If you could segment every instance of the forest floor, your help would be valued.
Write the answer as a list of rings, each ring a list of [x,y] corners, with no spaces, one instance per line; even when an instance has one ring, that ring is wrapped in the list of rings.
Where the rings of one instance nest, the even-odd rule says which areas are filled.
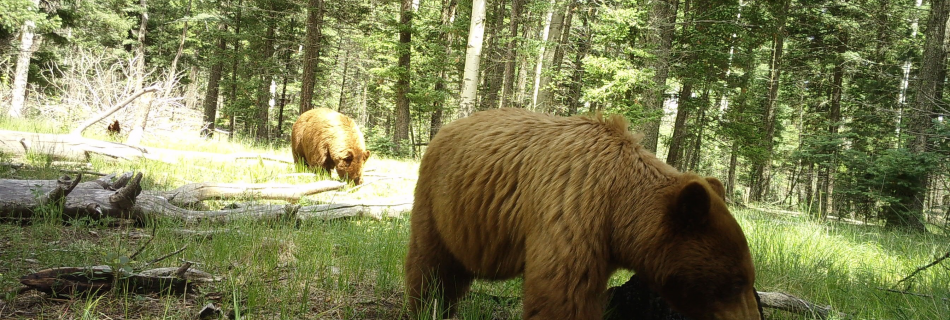
[[[194,319],[208,303],[222,311],[206,319],[395,319],[404,317],[403,264],[408,238],[408,213],[378,220],[364,218],[321,221],[245,220],[225,224],[180,222],[172,219],[156,219],[137,226],[126,221],[99,221],[83,219],[64,221],[53,213],[24,225],[0,223],[0,319]],[[778,211],[734,208],[733,212],[748,236],[757,271],[758,290],[786,292],[847,314],[856,319],[945,319],[950,312],[950,264],[939,265],[918,273],[913,279],[898,286],[896,282],[948,250],[950,237],[938,230],[923,235],[884,231],[878,226],[815,220],[807,215],[782,213]],[[54,179],[63,174],[62,169],[93,171],[102,173],[143,172],[145,189],[169,190],[190,182],[278,182],[303,183],[325,180],[326,176],[297,175],[298,169],[291,165],[261,161],[238,161],[228,164],[198,162],[180,166],[150,161],[133,162],[93,157],[88,164],[62,164],[37,154],[18,158],[0,156],[0,162],[27,164],[23,168],[0,167],[0,179]],[[181,249],[178,253],[150,267],[176,267],[189,260],[194,267],[222,278],[218,281],[200,285],[198,292],[185,294],[138,294],[120,288],[96,295],[54,296],[33,291],[19,292],[19,277],[52,267],[107,265],[141,270],[146,262]],[[345,191],[332,191],[305,197],[300,204],[329,203],[412,196],[418,161],[374,157],[367,162],[366,186]],[[497,282],[476,281],[468,298],[461,303],[459,319],[520,319],[521,279]],[[260,146],[216,140],[185,140],[161,147],[224,153],[247,152],[289,156],[288,146]],[[808,319],[812,317],[768,310],[768,319]],[[218,208],[252,199],[208,201],[209,208]],[[611,278],[611,287],[624,283],[631,274],[622,270]],[[182,230],[217,231],[213,236],[183,235]]]

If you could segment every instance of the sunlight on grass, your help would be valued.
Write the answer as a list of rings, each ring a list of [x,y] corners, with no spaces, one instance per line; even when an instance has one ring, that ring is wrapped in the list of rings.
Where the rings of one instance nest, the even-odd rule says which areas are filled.
[[[303,319],[394,319],[405,315],[403,267],[409,232],[408,213],[381,220],[347,219],[329,221],[239,220],[225,225],[158,219],[137,227],[82,220],[62,222],[60,210],[43,207],[35,224],[23,226],[0,225],[0,287],[17,287],[18,277],[48,267],[95,265],[121,260],[143,247],[141,254],[128,264],[135,267],[181,248],[186,250],[151,267],[176,267],[183,261],[196,262],[195,267],[225,279],[203,287],[201,293],[186,298],[170,296],[148,297],[119,292],[71,302],[71,318],[107,318],[100,315],[135,315],[147,319],[192,318],[199,307],[209,302],[223,308],[232,318]],[[762,291],[784,291],[821,305],[829,305],[858,319],[945,319],[950,312],[950,270],[944,265],[929,269],[897,287],[897,281],[948,250],[948,236],[884,231],[878,226],[814,220],[802,215],[772,213],[766,210],[735,209],[735,215],[747,234],[757,269],[757,288]],[[260,159],[196,160],[172,164],[156,161],[124,161],[93,155],[86,170],[108,174],[132,171],[144,173],[143,188],[151,190],[170,190],[191,182],[304,183],[337,178],[291,164]],[[364,185],[304,197],[298,204],[308,204],[411,199],[418,171],[419,162],[375,156],[367,161]],[[459,319],[521,319],[521,278],[507,281],[475,281],[470,294],[459,303]],[[284,141],[265,146],[218,137],[211,140],[192,138],[146,140],[147,147],[226,154],[251,153],[290,159],[290,150]],[[13,172],[15,178],[52,179],[64,174],[49,156],[33,154],[18,160],[32,167]],[[47,124],[0,122],[0,128],[41,132],[63,132],[68,129]],[[208,201],[209,208],[218,208],[236,202],[261,202],[249,198]],[[610,286],[620,286],[633,274],[621,269],[610,279]],[[769,319],[812,319],[780,311],[769,311]],[[60,305],[52,304],[37,319],[59,318]],[[183,235],[180,230],[219,231],[212,236]],[[86,136],[109,141],[101,132],[89,131]],[[896,289],[934,297],[895,293],[883,289]],[[7,301],[17,300],[17,294],[7,293]]]
[[[883,289],[907,289],[895,286],[897,281],[912,272],[915,268],[931,261],[937,252],[947,252],[947,237],[934,235],[925,236],[882,231],[879,226],[867,226],[811,221],[803,216],[776,216],[754,210],[736,210],[736,215],[749,240],[757,271],[757,287],[763,291],[782,291],[802,297],[818,304],[831,305],[838,311],[864,318],[893,319],[940,319],[950,312],[948,301],[889,292]],[[945,298],[950,296],[950,274],[946,270],[933,269],[916,277],[910,291]],[[802,319],[777,311],[775,319]]]

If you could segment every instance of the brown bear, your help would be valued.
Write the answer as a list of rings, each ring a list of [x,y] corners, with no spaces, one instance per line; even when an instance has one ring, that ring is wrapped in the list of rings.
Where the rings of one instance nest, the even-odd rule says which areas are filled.
[[[334,168],[341,179],[349,179],[358,185],[362,183],[362,174],[364,162],[369,158],[371,152],[366,149],[364,139],[355,122],[345,115],[327,108],[316,108],[303,113],[293,125],[291,137],[291,147],[295,163],[299,163],[314,169],[322,167],[329,174]]]
[[[625,118],[594,116],[556,117],[518,109],[498,109],[480,112],[447,125],[433,138],[422,160],[411,217],[410,242],[405,266],[407,294],[410,312],[420,314],[428,307],[438,307],[445,317],[454,313],[454,305],[466,292],[473,279],[507,279],[523,274],[523,319],[601,319],[606,301],[605,292],[609,277],[618,268],[630,268],[677,311],[693,319],[760,320],[753,287],[755,272],[744,233],[725,205],[722,185],[718,180],[680,172],[661,161],[639,144],[640,138],[628,132]]]

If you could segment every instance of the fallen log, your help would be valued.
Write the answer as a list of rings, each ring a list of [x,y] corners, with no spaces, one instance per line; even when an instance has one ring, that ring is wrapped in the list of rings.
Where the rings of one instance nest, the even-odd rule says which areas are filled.
[[[240,153],[226,154],[166,149],[151,147],[144,147],[85,138],[76,134],[47,134],[4,130],[0,130],[0,152],[22,155],[29,153],[45,154],[57,159],[77,159],[88,162],[91,154],[98,154],[118,159],[137,161],[145,159],[175,164],[185,160],[190,161],[200,160],[212,162],[232,162],[245,159],[278,162],[286,164],[293,164],[290,155],[282,156],[247,153]]]
[[[117,270],[105,265],[86,267],[62,267],[46,269],[21,277],[18,281],[25,286],[21,291],[34,290],[53,295],[66,295],[101,294],[116,288],[124,288],[132,292],[143,294],[157,293],[162,294],[179,294],[195,292],[196,284],[220,280],[207,272],[192,268],[188,265],[182,267],[158,268],[135,273],[130,272],[121,268]]]
[[[205,200],[233,198],[250,198],[266,200],[282,200],[294,202],[305,196],[343,188],[347,184],[337,181],[327,180],[304,184],[265,183],[261,184],[237,183],[215,183],[211,182],[193,183],[182,186],[174,190],[161,192],[151,191],[145,191],[146,195],[162,197],[175,206],[186,207],[195,207]]]
[[[142,174],[133,175],[129,172],[113,182],[104,178],[89,182],[79,183],[81,175],[77,175],[77,179],[62,178],[56,181],[50,180],[20,180],[0,179],[0,220],[24,222],[32,220],[40,209],[45,207],[62,205],[63,218],[70,219],[85,217],[100,219],[105,217],[141,219],[142,217],[132,215],[135,200],[142,191],[140,184]]]
[[[299,221],[314,220],[330,220],[344,218],[368,218],[377,220],[389,217],[395,217],[406,211],[411,210],[412,202],[408,200],[393,202],[343,203],[302,206],[290,204],[258,204],[235,208],[216,210],[192,210],[173,205],[166,199],[159,197],[147,195],[141,195],[138,200],[136,208],[137,214],[142,216],[157,215],[179,219],[188,222],[198,222],[225,223],[237,220],[295,220]]]
[[[261,220],[288,219],[295,220],[326,220],[344,218],[363,218],[379,219],[396,216],[411,209],[412,199],[393,199],[359,203],[342,203],[301,206],[290,204],[258,204],[218,210],[195,210],[203,200],[241,197],[257,199],[284,200],[294,202],[307,195],[343,188],[346,184],[336,181],[323,181],[300,185],[276,184],[199,183],[186,185],[171,191],[154,191],[142,192],[140,184],[142,174],[125,173],[119,176],[108,175],[92,181],[77,183],[79,179],[43,180],[0,180],[0,220],[26,222],[33,220],[38,208],[49,203],[64,203],[63,218],[72,219],[87,217],[98,219],[109,217],[131,219],[140,223],[155,217],[169,217],[191,222],[205,221],[222,223],[242,219]]]
[[[33,133],[16,131],[0,130],[0,151],[20,155],[30,153],[45,154],[57,159],[80,159],[88,162],[90,153],[94,153],[116,158],[128,160],[136,160],[150,157],[145,149],[124,144],[91,139],[75,135]]]

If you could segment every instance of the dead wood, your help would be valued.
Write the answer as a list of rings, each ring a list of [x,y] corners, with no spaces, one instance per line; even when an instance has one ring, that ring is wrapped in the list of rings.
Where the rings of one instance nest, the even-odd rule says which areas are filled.
[[[156,91],[160,89],[158,86],[151,86],[134,93],[111,108],[100,113],[90,118],[75,128],[75,129],[69,133],[75,135],[80,135],[84,130],[90,126],[114,113],[127,105],[145,93]]]
[[[817,305],[808,301],[786,293],[778,292],[760,292],[758,294],[761,300],[761,304],[765,307],[776,309],[799,314],[815,316],[819,319],[828,319],[832,317],[839,318],[843,318],[847,315],[835,311],[829,306],[825,306]]]
[[[154,191],[142,192],[140,184],[142,174],[125,173],[119,176],[107,175],[96,180],[80,183],[78,179],[50,180],[0,180],[0,220],[26,222],[31,221],[38,209],[51,203],[64,203],[63,218],[72,219],[86,217],[97,219],[107,217],[131,219],[140,222],[157,217],[169,217],[187,221],[227,222],[241,219],[262,220],[284,219],[301,220],[319,219],[324,220],[362,217],[376,219],[395,216],[411,209],[412,199],[394,199],[360,203],[343,203],[303,206],[288,204],[256,204],[240,207],[217,210],[195,210],[202,201],[211,199],[242,198],[281,200],[295,202],[304,196],[342,188],[345,184],[335,181],[323,181],[300,185],[280,184],[199,183],[187,185],[171,191],[161,192]]]
[[[205,152],[187,151],[135,146],[127,144],[85,138],[75,134],[48,134],[0,130],[0,151],[20,155],[31,153],[45,154],[57,159],[79,159],[87,162],[92,154],[99,154],[113,158],[136,161],[146,159],[175,164],[184,161],[191,161],[200,160],[212,162],[233,162],[239,160],[271,161],[289,164],[293,163],[289,155],[285,156],[266,155],[249,153],[222,154]]]
[[[207,182],[187,184],[171,191],[159,192],[146,191],[147,195],[163,197],[174,205],[184,207],[197,207],[203,200],[234,198],[248,198],[270,200],[282,200],[295,202],[304,196],[343,188],[346,184],[336,181],[327,180],[305,184],[266,183],[262,184],[236,183],[219,183]]]
[[[133,273],[120,269],[116,270],[109,266],[102,265],[87,267],[63,267],[46,269],[21,277],[20,282],[28,289],[53,294],[79,295],[84,294],[100,294],[115,288],[125,288],[130,291],[142,294],[156,293],[163,294],[178,294],[195,292],[195,284],[220,280],[206,272],[191,268],[188,264],[183,272],[181,267],[161,268],[147,270],[137,273]]]
[[[124,144],[91,139],[75,135],[33,133],[4,130],[0,130],[0,151],[20,155],[31,153],[46,154],[58,159],[80,159],[87,162],[91,152],[119,159],[134,160],[145,158],[150,158],[145,149]]]
[[[901,283],[906,281],[910,279],[919,273],[929,268],[938,264],[944,260],[950,258],[950,250],[947,253],[931,262],[926,265],[919,267],[910,274],[897,282],[895,285],[895,287]],[[908,287],[909,290],[909,284]]]
[[[94,181],[79,183],[81,175],[74,179],[66,177],[56,181],[48,180],[18,180],[0,179],[0,220],[25,222],[32,220],[39,209],[62,205],[63,217],[68,219],[72,218],[89,217],[100,219],[105,217],[142,219],[131,215],[135,199],[141,192],[141,173],[134,176],[129,173],[112,182],[102,178]]]
[[[398,202],[342,203],[306,206],[275,204],[258,204],[228,209],[200,211],[187,209],[173,205],[163,198],[149,195],[143,195],[139,197],[136,209],[141,216],[156,215],[175,218],[189,222],[202,222],[225,223],[237,220],[296,220],[300,221],[309,220],[328,220],[344,218],[364,218],[379,219],[398,216],[400,213],[411,209],[411,200],[405,200]]]

